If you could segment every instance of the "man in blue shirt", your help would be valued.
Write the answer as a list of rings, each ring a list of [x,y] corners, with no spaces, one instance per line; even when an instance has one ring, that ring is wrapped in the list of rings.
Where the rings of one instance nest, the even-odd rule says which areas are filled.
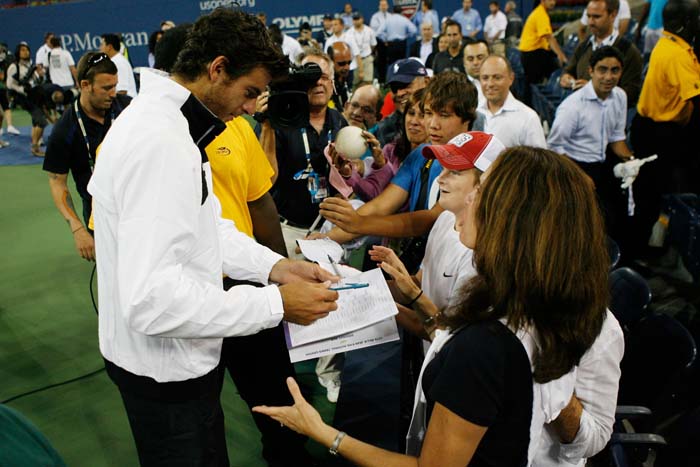
[[[413,24],[419,29],[423,23],[429,22],[433,28],[433,32],[439,35],[440,29],[440,24],[438,12],[432,8],[433,0],[422,0],[421,3],[420,8],[414,15],[412,19]],[[421,35],[418,34],[417,38],[421,40]]]
[[[620,211],[619,215],[624,216],[625,197],[619,188],[620,181],[614,178],[612,168],[617,163],[632,158],[633,154],[626,144],[626,136],[627,98],[625,92],[617,86],[622,74],[623,54],[612,46],[604,46],[597,49],[591,56],[589,70],[591,79],[587,84],[564,100],[559,107],[548,140],[548,145],[551,150],[565,154],[580,166],[593,180],[609,229],[619,216],[614,215]],[[606,160],[606,152],[608,147],[616,157]]]
[[[391,64],[398,60],[405,58],[407,55],[407,38],[416,34],[417,30],[416,26],[407,18],[401,12],[401,7],[395,5],[394,12],[389,15],[384,23],[379,28],[377,32],[377,37],[386,37],[386,63]],[[384,77],[386,70],[381,69],[377,71]]]
[[[472,9],[472,0],[463,0],[462,4],[463,8],[455,11],[452,16],[451,19],[461,24],[462,34],[466,37],[476,38],[476,36],[482,31],[482,20],[479,13],[474,9]]]

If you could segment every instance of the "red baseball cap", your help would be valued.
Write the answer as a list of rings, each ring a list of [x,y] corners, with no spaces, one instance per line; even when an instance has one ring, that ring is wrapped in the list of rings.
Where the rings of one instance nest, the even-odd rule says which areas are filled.
[[[506,148],[494,135],[479,131],[472,131],[457,135],[446,144],[425,146],[422,150],[422,155],[428,159],[436,158],[444,168],[451,170],[464,170],[476,168],[484,172]]]

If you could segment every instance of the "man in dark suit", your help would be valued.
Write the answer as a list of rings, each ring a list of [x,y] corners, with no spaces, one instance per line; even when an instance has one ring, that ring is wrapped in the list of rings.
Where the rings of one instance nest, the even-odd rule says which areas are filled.
[[[421,40],[413,43],[410,48],[410,56],[419,58],[424,65],[425,65],[428,58],[431,54],[438,51],[438,39],[434,35],[433,27],[431,22],[427,21],[420,25],[421,31]]]

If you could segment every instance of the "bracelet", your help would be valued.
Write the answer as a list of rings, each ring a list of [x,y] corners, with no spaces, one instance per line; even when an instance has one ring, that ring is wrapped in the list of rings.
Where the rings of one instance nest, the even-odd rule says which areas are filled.
[[[329,453],[334,456],[338,456],[339,455],[338,450],[341,442],[346,435],[346,433],[342,431],[339,431],[334,440],[332,444],[329,448]]]
[[[412,300],[409,303],[404,306],[409,307],[415,303],[423,294],[423,290],[421,289],[419,294]]]
[[[85,226],[81,225],[80,226],[71,232],[73,234],[84,227]]]

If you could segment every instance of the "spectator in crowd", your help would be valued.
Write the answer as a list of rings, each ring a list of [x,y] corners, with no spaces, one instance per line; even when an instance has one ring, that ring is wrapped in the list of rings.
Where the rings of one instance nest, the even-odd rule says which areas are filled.
[[[38,90],[41,79],[39,72],[31,60],[31,52],[27,42],[20,42],[15,49],[16,62],[8,66],[6,82],[12,107],[20,106],[30,114],[32,119],[31,142],[31,153],[37,157],[44,157],[45,153],[41,150],[40,145],[44,129],[47,125],[47,121],[43,111],[35,102],[33,93]],[[8,121],[8,133],[14,133],[11,126]]]
[[[653,154],[659,155],[652,170],[641,170],[634,187],[634,193],[637,206],[636,218],[638,222],[636,239],[646,242],[650,235],[652,227],[660,212],[662,194],[677,192],[698,192],[698,181],[700,177],[700,164],[696,142],[700,129],[700,121],[698,99],[700,95],[700,66],[692,47],[693,39],[697,40],[699,6],[697,0],[669,0],[663,11],[664,31],[652,53],[637,107],[638,112],[632,123],[631,143],[637,157],[646,157]],[[638,245],[641,254],[642,245]]]
[[[486,100],[478,106],[478,111],[485,116],[484,131],[495,135],[507,148],[521,145],[546,148],[546,142],[540,119],[535,111],[516,99],[510,91],[515,77],[510,63],[505,57],[493,55],[485,59],[481,66],[480,75],[481,88]]]
[[[424,159],[421,152],[422,145],[409,154],[396,175],[382,193],[355,211],[347,201],[334,198],[325,200],[321,205],[321,214],[337,226],[328,233],[328,237],[340,243],[344,243],[362,235],[370,235],[405,238],[415,237],[406,243],[402,260],[411,274],[416,272],[425,248],[425,236],[443,208],[436,204],[439,188],[433,183],[443,169],[437,161]],[[424,122],[432,144],[445,144],[456,135],[469,131],[476,117],[477,95],[476,90],[463,73],[447,72],[432,78],[425,90],[423,100]],[[391,216],[406,205],[411,213]]]
[[[631,159],[633,154],[626,144],[626,127],[627,105],[625,92],[617,86],[623,71],[623,57],[619,50],[610,46],[599,47],[591,56],[589,73],[592,78],[585,86],[568,97],[559,105],[548,139],[549,148],[554,151],[566,155],[576,162],[594,182],[600,203],[609,227],[615,226],[616,218],[626,215],[626,197],[620,195],[619,180],[614,178],[612,168],[616,163]],[[606,153],[608,146],[616,157],[606,163]]]
[[[434,70],[434,61],[435,57],[438,53],[447,51],[449,46],[449,42],[446,34],[441,34],[437,39],[437,49],[434,49],[432,53],[427,57],[426,62],[426,67]]]
[[[2,128],[3,118],[4,113],[9,109],[9,104],[5,82],[5,57],[0,58],[0,149],[7,147],[11,144],[1,138],[4,129]],[[3,46],[4,45],[0,44],[0,54],[6,54],[6,50],[2,50]]]
[[[438,12],[432,8],[433,4],[432,0],[422,0],[420,3],[420,9],[416,11],[412,18],[412,22],[417,28],[421,28],[424,23],[431,23],[433,33],[440,32],[440,24]],[[424,39],[421,29],[418,39]]]
[[[524,68],[527,84],[534,84],[539,83],[548,78],[552,72],[567,62],[567,59],[553,34],[550,19],[548,12],[555,7],[556,0],[540,0],[540,4],[534,9],[525,22],[520,40],[519,50],[522,54],[522,63]]]
[[[58,37],[52,37],[50,41],[51,49],[47,55],[47,61],[42,64],[46,73],[46,78],[52,83],[58,86],[62,89],[64,97],[63,102],[66,105],[70,104],[75,96],[72,92],[76,89],[77,77],[77,72],[73,58],[70,52],[62,48],[61,41]]]
[[[354,11],[352,6],[349,2],[344,4],[343,12],[339,16],[342,20],[344,25],[344,29],[349,30],[353,25],[353,15]]]
[[[282,49],[284,54],[289,58],[292,63],[297,63],[298,57],[304,51],[298,41],[285,33],[281,30],[282,38]]]
[[[315,410],[306,402],[292,378],[287,381],[296,404],[291,407],[260,407],[255,409],[294,429],[309,436],[351,461],[370,466],[418,462],[434,465],[527,465],[531,422],[535,420],[533,383],[545,384],[571,372],[599,334],[606,316],[606,286],[609,261],[602,222],[595,206],[595,195],[589,179],[571,162],[547,150],[521,147],[505,151],[481,178],[481,185],[470,193],[460,226],[460,239],[468,248],[473,248],[477,275],[471,279],[456,300],[456,305],[443,314],[436,313],[425,320],[430,331],[444,325],[447,332],[438,331],[423,366],[420,386],[417,390],[413,425],[407,438],[406,457],[359,441],[325,424]],[[574,438],[579,423],[568,425],[568,419],[558,426],[557,433],[564,439]],[[537,346],[527,345],[523,334],[537,335]],[[507,434],[500,429],[502,417],[511,419]],[[503,404],[493,400],[503,397],[503,391],[514,393]],[[562,222],[577,226],[574,232],[561,229]],[[524,191],[533,194],[526,204],[521,201]],[[526,416],[509,417],[515,407]],[[478,415],[480,421],[473,427],[459,425],[473,422]],[[541,241],[543,230],[549,240],[544,247]],[[571,311],[562,316],[562,302]],[[524,363],[513,364],[516,353]],[[512,348],[504,345],[506,336],[512,343]],[[482,325],[489,331],[479,337]],[[551,295],[544,290],[564,291]],[[491,415],[480,418],[483,409]]]
[[[416,59],[409,58],[400,60],[392,64],[389,69],[387,75],[387,83],[390,86],[395,106],[394,112],[390,115],[379,122],[375,135],[382,145],[386,144],[394,139],[401,128],[400,122],[407,102],[412,93],[425,87],[428,82],[428,74],[426,68]]]
[[[394,6],[393,13],[389,14],[387,20],[381,25],[377,34],[385,34],[386,38],[386,45],[387,49],[386,54],[387,63],[391,64],[398,60],[405,58],[407,54],[407,39],[416,35],[417,29],[413,23],[403,15],[400,6]]]
[[[12,125],[12,113],[10,107],[7,85],[6,87],[7,76],[6,72],[13,60],[13,56],[9,51],[7,44],[3,43],[0,43],[0,111],[4,115],[4,119],[6,122],[8,134],[16,135],[20,134],[19,130]],[[2,123],[0,120],[0,137],[3,133]],[[6,142],[5,147],[10,144]]]
[[[332,19],[333,21],[333,16],[329,14],[324,14],[322,21],[322,28],[317,34],[315,38],[318,44],[322,47],[325,43],[327,39],[333,35],[333,26]]]
[[[357,77],[360,81],[364,80],[364,72],[360,47],[355,40],[355,36],[348,31],[345,30],[343,21],[339,18],[333,18],[333,35],[327,39],[324,45],[324,51],[329,54],[328,50],[335,42],[343,42],[349,46],[351,51],[351,62],[349,67],[348,84],[351,84],[355,79],[354,75],[359,75]]]
[[[613,25],[614,30],[622,37],[625,37],[628,31],[631,18],[631,12],[629,4],[627,0],[619,0],[619,9],[615,17]],[[587,10],[585,8],[580,19],[581,25],[578,32],[580,43],[586,38],[586,31],[589,21]]]
[[[35,57],[35,62],[37,66],[41,65],[43,67],[48,62],[47,57],[49,52],[52,48],[50,41],[54,36],[54,32],[47,32],[44,36],[44,42],[41,47],[37,51]]]
[[[623,54],[623,73],[618,85],[626,92],[628,108],[632,108],[636,105],[642,85],[642,73],[643,63],[641,55],[637,47],[616,31],[613,26],[619,6],[618,0],[590,0],[587,6],[587,13],[591,35],[588,40],[579,44],[573,54],[560,78],[559,82],[562,87],[570,89],[577,89],[585,85],[590,78],[589,72],[591,68],[589,63],[592,53],[599,48],[607,45],[613,46]]]
[[[260,140],[263,148],[271,148],[277,158],[272,160],[275,173],[272,192],[279,214],[289,257],[299,257],[296,253],[296,240],[303,238],[318,214],[318,204],[324,196],[331,193],[312,190],[308,178],[310,176],[318,177],[319,186],[327,187],[329,172],[329,165],[324,155],[324,150],[328,143],[334,140],[338,131],[348,125],[338,110],[329,108],[328,104],[332,97],[334,72],[333,63],[328,55],[317,49],[309,49],[302,54],[301,64],[314,63],[320,66],[322,74],[316,83],[308,92],[310,115],[309,123],[302,129],[273,129],[267,120],[260,128]]]
[[[356,88],[349,101],[345,104],[343,115],[349,125],[358,127],[364,130],[371,130],[377,123],[377,109],[380,102],[381,94],[377,88],[369,84],[365,84]]]
[[[321,284],[308,283],[329,276],[318,268],[283,258],[235,229],[233,222],[220,218],[221,207],[212,189],[210,165],[203,151],[225,127],[224,122],[254,110],[256,99],[271,79],[286,75],[286,59],[271,42],[264,26],[250,14],[219,8],[196,21],[169,77],[146,70],[142,77],[143,92],[113,124],[103,143],[88,189],[93,196],[99,287],[100,346],[109,376],[120,391],[142,465],[228,465],[222,409],[219,400],[223,374],[220,365],[222,337],[251,334],[277,326],[282,318],[302,323],[315,321],[314,310],[332,310],[337,294]],[[232,278],[286,284],[261,288],[238,286],[224,292],[222,287],[222,272]]]
[[[388,65],[394,62],[387,62],[387,34],[386,29],[384,26],[390,14],[388,0],[379,0],[378,7],[378,11],[373,14],[370,20],[370,26],[373,30],[377,39],[376,60],[376,72],[379,82],[384,83],[386,78],[386,70]]]
[[[100,51],[108,55],[110,59],[114,62],[118,70],[118,76],[117,93],[121,94],[125,94],[132,98],[136,97],[137,93],[135,80],[133,70],[129,62],[124,56],[119,53],[120,47],[120,38],[115,34],[104,34],[101,36]]]
[[[410,48],[410,56],[419,58],[426,67],[430,68],[427,63],[427,60],[430,55],[438,51],[438,41],[437,37],[434,37],[434,32],[432,22],[425,22],[420,24],[421,35],[421,39],[414,42]]]
[[[662,34],[665,26],[663,15],[663,11],[668,0],[647,0],[643,5],[635,37],[635,43],[639,43],[642,31],[644,31],[644,40],[643,53],[648,58]]]
[[[517,4],[512,0],[506,2],[504,10],[507,18],[507,25],[505,34],[506,44],[511,47],[516,47],[519,42],[523,27],[523,21],[521,17],[517,12]]]
[[[353,88],[363,83],[372,83],[374,79],[374,59],[373,52],[377,45],[377,42],[374,31],[369,27],[365,25],[363,15],[359,12],[353,13],[353,26],[345,33],[352,36],[359,48],[362,66],[362,73],[354,73],[353,82]]]
[[[484,104],[484,96],[479,79],[481,66],[483,62],[489,55],[489,48],[485,40],[481,39],[472,43],[467,43],[463,48],[464,68],[468,78],[476,88],[478,92],[479,101],[479,105]]]
[[[321,47],[313,37],[312,34],[312,28],[308,22],[303,22],[300,26],[298,40],[299,44],[303,47],[310,47],[319,48]]]
[[[505,56],[505,36],[508,20],[506,16],[500,9],[498,1],[489,1],[490,15],[487,16],[484,22],[484,38],[488,44],[492,52],[496,54]]]
[[[350,74],[350,66],[352,62],[352,54],[350,46],[342,40],[334,43],[327,49],[327,53],[333,62],[334,74],[334,89],[332,98],[332,102],[337,110],[342,111],[350,95],[350,91],[351,87],[348,81]]]
[[[452,14],[451,19],[459,23],[461,28],[461,33],[466,37],[475,39],[482,29],[482,20],[478,11],[472,8],[472,0],[462,0],[462,8],[457,10]]]
[[[94,242],[89,224],[92,208],[92,198],[87,189],[96,158],[96,153],[113,121],[132,100],[127,95],[117,95],[116,91],[118,71],[115,64],[103,53],[90,52],[84,55],[79,62],[77,76],[81,91],[80,96],[73,105],[68,106],[62,117],[55,125],[49,139],[43,169],[48,173],[50,192],[56,207],[69,226],[78,253],[84,260],[95,261]],[[68,187],[67,179],[70,172],[82,202],[82,216],[78,215]]]
[[[445,71],[452,71],[465,73],[464,65],[462,37],[462,29],[458,22],[448,19],[444,25],[445,31],[444,36],[447,38],[448,46],[447,50],[436,54],[433,60],[433,69],[435,74]]]
[[[152,68],[155,66],[155,48],[157,43],[162,36],[164,32],[161,30],[156,30],[158,31],[153,31],[149,37],[148,47],[149,51],[148,58],[148,66]]]

